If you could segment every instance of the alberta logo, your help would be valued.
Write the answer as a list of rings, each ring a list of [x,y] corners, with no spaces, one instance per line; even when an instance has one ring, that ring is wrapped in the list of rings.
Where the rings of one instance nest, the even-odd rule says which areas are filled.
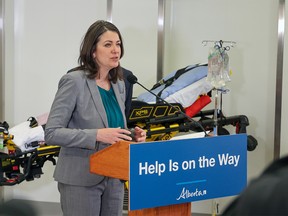
[[[194,197],[204,196],[208,193],[207,192],[206,190],[198,190],[198,188],[197,188],[193,191],[189,191],[189,189],[186,189],[184,186],[179,196],[176,200],[185,199],[191,198]]]

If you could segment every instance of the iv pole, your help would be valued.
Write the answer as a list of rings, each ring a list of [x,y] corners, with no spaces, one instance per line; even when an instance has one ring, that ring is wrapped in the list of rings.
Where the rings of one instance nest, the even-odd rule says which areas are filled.
[[[220,87],[211,81],[212,86],[214,87],[213,90],[215,93],[214,98],[215,102],[214,107],[215,105],[214,112],[214,122],[213,135],[216,136],[218,135],[218,118],[219,116],[222,117],[222,99],[223,93],[227,93],[229,90],[226,88],[224,83],[224,87]],[[214,48],[215,48],[219,49],[220,53],[224,54],[224,52],[229,51],[232,46],[233,48],[236,44],[236,42],[232,41],[226,41],[218,40],[220,41],[208,40],[203,40],[202,42],[203,46],[205,46],[209,43],[214,43]],[[227,43],[231,45],[223,46],[224,42],[226,45]],[[208,69],[209,67],[209,61],[208,63]],[[219,76],[219,75],[220,74],[216,75]]]

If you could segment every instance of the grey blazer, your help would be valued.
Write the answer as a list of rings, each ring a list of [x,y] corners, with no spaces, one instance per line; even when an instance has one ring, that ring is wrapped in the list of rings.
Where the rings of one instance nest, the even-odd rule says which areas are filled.
[[[62,183],[83,186],[91,186],[99,183],[104,177],[99,175],[90,173],[89,168],[89,156],[97,151],[109,146],[109,144],[98,142],[96,139],[98,129],[108,127],[108,122],[106,114],[97,85],[95,80],[88,79],[85,75],[84,71],[75,71],[64,75],[59,81],[58,90],[51,108],[47,123],[45,129],[45,142],[49,145],[59,145],[61,147],[54,174],[55,180]],[[124,104],[125,102],[125,88],[124,81],[119,81],[115,84],[112,83],[112,87],[115,93],[118,102],[126,125],[125,110]]]

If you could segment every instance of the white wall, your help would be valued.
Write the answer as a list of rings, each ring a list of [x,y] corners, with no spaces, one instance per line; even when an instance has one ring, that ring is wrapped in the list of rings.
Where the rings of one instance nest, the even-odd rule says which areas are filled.
[[[252,157],[259,156],[257,161],[252,162],[258,164],[256,170],[249,170],[253,175],[257,175],[265,163],[272,158],[273,136],[275,86],[277,37],[277,15],[278,9],[275,1],[265,0],[256,0],[252,1],[246,0],[219,0],[215,1],[207,0],[198,1],[184,0],[179,1],[175,0],[171,2],[171,18],[170,27],[166,43],[166,70],[170,72],[178,68],[191,64],[201,62],[207,62],[208,50],[209,47],[204,47],[201,42],[206,39],[211,40],[231,40],[237,42],[236,47],[232,48],[228,53],[230,57],[230,67],[233,72],[231,77],[232,81],[229,84],[230,92],[224,96],[223,107],[224,114],[231,115],[246,114],[250,121],[250,126],[246,129],[258,139],[259,145],[256,151],[249,153]],[[257,16],[255,16],[257,7],[261,7],[261,10],[257,11]]]
[[[86,0],[84,5],[82,0],[45,1],[29,0],[24,1],[18,0],[5,2],[7,21],[5,37],[7,45],[5,48],[6,65],[5,76],[6,101],[5,106],[5,120],[12,126],[24,121],[30,116],[37,116],[49,111],[53,99],[58,85],[59,78],[71,68],[77,65],[78,54],[81,40],[87,29],[96,19],[106,19],[106,2],[99,0]],[[12,197],[23,198],[30,200],[59,202],[59,195],[57,189],[56,184],[52,178],[54,167],[52,164],[46,163],[43,170],[45,174],[40,179],[30,182],[14,186],[12,192]],[[6,199],[11,196],[11,189],[6,188],[5,193],[7,194]]]
[[[152,0],[120,0],[122,1],[113,0],[113,21],[121,31],[124,40],[125,52],[123,59],[121,61],[121,65],[132,71],[143,85],[150,86],[151,84],[156,82],[157,56],[157,31],[158,25],[157,21],[158,13],[158,1]],[[134,90],[133,95],[137,96],[144,90],[139,86],[134,84]]]
[[[202,40],[233,40],[238,44],[229,51],[230,61],[230,67],[233,71],[232,81],[229,85],[231,92],[224,96],[223,111],[227,116],[243,114],[249,118],[248,134],[255,136],[259,144],[256,150],[248,153],[248,175],[249,179],[256,177],[272,159],[273,154],[276,59],[277,51],[277,27],[278,1],[260,0],[166,0],[166,17],[164,72],[166,74],[187,65],[207,61],[208,47],[202,46]],[[24,121],[31,115],[36,116],[49,111],[57,86],[59,78],[69,69],[77,64],[78,51],[82,37],[90,24],[99,19],[106,19],[106,1],[100,0],[69,0],[58,1],[54,0],[47,1],[31,0],[5,0],[5,7],[6,12],[5,43],[5,119],[12,126]],[[148,87],[152,87],[156,80],[157,42],[157,8],[158,2],[154,0],[114,0],[113,5],[113,21],[120,29],[124,38],[125,54],[121,62],[122,66],[132,70],[141,82]],[[44,167],[44,175],[39,179],[21,184],[5,190],[6,196],[19,197],[31,200],[59,202],[59,196],[56,185],[52,177],[54,167],[48,163]],[[287,154],[287,134],[284,129],[287,129],[287,99],[283,101],[282,124],[282,155]],[[211,213],[211,201],[193,203],[192,208],[194,212]],[[283,96],[287,97],[287,62],[285,62]],[[221,210],[231,198],[219,200]],[[143,90],[136,86],[134,95],[138,95]]]
[[[5,119],[11,127],[24,121],[31,116],[37,116],[49,111],[55,94],[60,77],[77,64],[78,54],[81,40],[89,26],[98,19],[107,19],[107,8],[106,1],[100,0],[85,0],[84,4],[82,0],[43,1],[33,0],[10,0],[5,2],[6,18],[6,41],[5,54],[6,58],[5,81]],[[157,51],[156,47],[157,33],[157,2],[153,0],[139,1],[113,1],[113,16],[114,22],[120,29],[124,39],[125,52],[121,65],[133,71],[143,83],[156,82],[156,57]],[[57,190],[57,186],[52,177],[54,169],[53,164],[46,163],[43,170],[44,174],[41,178],[34,181],[14,186],[5,190],[5,199],[18,198],[41,201],[59,202],[59,194]],[[127,4],[134,8],[141,7],[144,13],[150,14],[149,18],[141,16],[138,10],[127,10]],[[136,87],[135,92],[143,91]]]
[[[234,41],[238,44],[228,52],[230,59],[230,67],[233,73],[231,77],[232,80],[229,84],[230,93],[223,95],[223,113],[228,116],[245,114],[249,119],[250,124],[246,131],[257,139],[259,144],[256,150],[252,152],[248,152],[248,177],[250,179],[258,175],[273,157],[274,129],[275,83],[277,47],[277,36],[278,6],[277,1],[265,0],[219,0],[215,1],[207,0],[203,0],[199,1],[195,0],[170,0],[168,5],[169,11],[169,19],[166,24],[165,68],[165,72],[170,72],[190,64],[207,62],[209,47],[214,45],[213,43],[203,47],[202,40],[221,40]],[[195,212],[211,211],[205,207],[209,205],[209,201],[205,201],[203,205],[199,202],[192,205]],[[220,211],[231,198],[218,199]]]

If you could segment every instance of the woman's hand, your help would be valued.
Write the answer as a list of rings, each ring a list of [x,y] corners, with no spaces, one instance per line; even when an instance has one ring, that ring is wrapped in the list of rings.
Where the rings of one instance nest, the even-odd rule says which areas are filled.
[[[136,138],[134,138],[136,142],[145,142],[146,138],[146,131],[141,128],[137,126],[134,128],[134,135],[135,133],[134,137]]]
[[[129,135],[132,133],[128,130],[119,128],[101,128],[103,129],[98,129],[96,140],[99,141],[106,143],[113,144],[119,141],[123,140],[132,141],[132,139]]]

